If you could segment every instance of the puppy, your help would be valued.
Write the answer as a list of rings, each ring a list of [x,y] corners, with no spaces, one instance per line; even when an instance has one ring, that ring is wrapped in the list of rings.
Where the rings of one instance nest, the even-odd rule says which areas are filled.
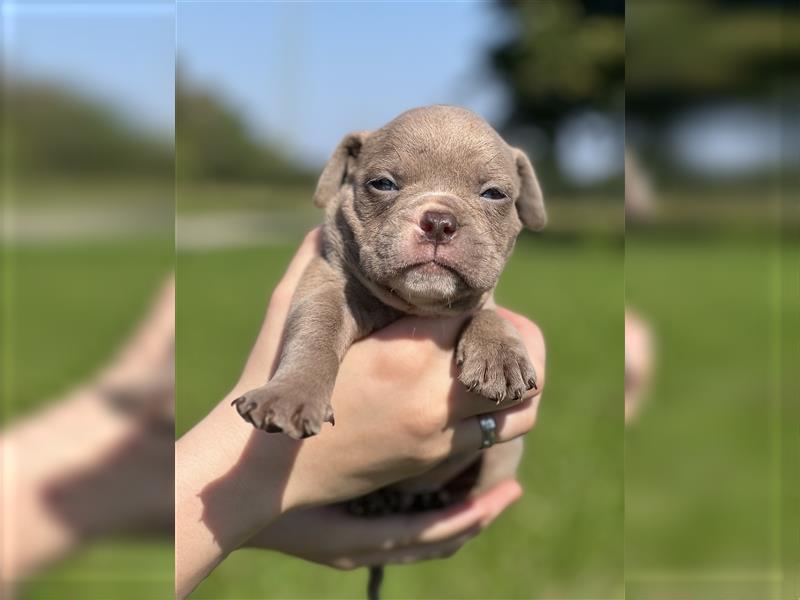
[[[330,401],[340,362],[351,343],[405,315],[442,316],[469,313],[473,316],[459,338],[455,355],[461,384],[492,401],[517,400],[536,385],[536,373],[516,330],[493,311],[493,290],[523,225],[538,231],[547,221],[541,191],[530,162],[523,152],[508,145],[484,120],[467,110],[449,106],[431,106],[407,111],[377,131],[352,133],[344,137],[320,176],[313,201],[326,211],[322,256],[311,261],[297,288],[285,328],[280,361],[271,381],[233,401],[240,416],[266,432],[283,432],[298,440],[319,433],[323,422],[335,423]]]

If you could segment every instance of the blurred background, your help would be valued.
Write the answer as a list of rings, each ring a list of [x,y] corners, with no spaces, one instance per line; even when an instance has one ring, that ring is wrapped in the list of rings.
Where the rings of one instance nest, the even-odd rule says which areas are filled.
[[[342,137],[350,131],[377,128],[408,108],[435,103],[459,104],[480,113],[512,143],[527,149],[542,184],[551,221],[543,234],[523,233],[498,288],[499,302],[537,321],[548,343],[548,385],[536,430],[529,436],[520,475],[526,495],[487,531],[450,560],[388,569],[384,590],[387,598],[621,598],[623,590],[623,376],[624,8],[622,2],[557,2],[416,3],[177,3],[178,79],[176,106],[178,289],[177,320],[178,436],[196,422],[230,390],[256,337],[269,295],[304,233],[322,220],[311,199],[317,175]],[[338,572],[262,551],[237,551],[194,592],[193,598],[362,598],[367,572]]]
[[[173,300],[167,279],[173,268],[174,246],[174,5],[163,1],[50,2],[2,0],[2,212],[1,284],[2,400],[0,406],[1,504],[0,598],[167,598],[172,594],[172,553],[171,534],[173,452],[171,439]],[[110,396],[141,397],[141,406],[130,415],[112,408]]]
[[[376,128],[407,108],[432,103],[461,104],[483,115],[511,142],[528,150],[542,183],[551,219],[543,234],[523,233],[497,293],[501,302],[540,323],[548,343],[548,386],[537,429],[529,436],[521,476],[527,494],[489,530],[448,561],[389,569],[386,597],[793,599],[800,594],[798,419],[798,227],[800,17],[795,0],[671,0],[412,3],[268,3],[95,0],[52,2],[2,0],[2,193],[0,410],[2,579],[23,545],[29,553],[22,585],[4,586],[0,595],[28,598],[167,598],[172,594],[171,491],[171,329],[169,272],[178,265],[178,436],[196,422],[230,389],[252,344],[272,288],[304,232],[322,218],[310,202],[316,176],[341,137],[350,130]],[[334,572],[280,556],[247,550],[237,553],[194,593],[195,598],[362,597],[365,574]],[[626,301],[652,343],[652,375],[637,411],[623,431],[623,305]],[[112,390],[148,389],[145,415],[109,415],[102,397]],[[110,499],[122,496],[137,508],[96,523]],[[27,522],[57,533],[55,549],[26,545],[36,532]]]
[[[798,386],[795,374],[798,363],[798,174],[800,166],[800,70],[800,5],[796,2],[731,0],[658,2],[629,0],[626,15],[626,141],[631,156],[626,192],[625,299],[649,329],[654,359],[650,389],[625,435],[625,569],[627,598],[794,599],[800,594],[798,579]]]

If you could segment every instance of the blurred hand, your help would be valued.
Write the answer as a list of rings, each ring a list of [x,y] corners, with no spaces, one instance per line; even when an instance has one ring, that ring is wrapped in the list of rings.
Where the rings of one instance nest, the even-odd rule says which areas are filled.
[[[0,597],[11,592],[12,584],[71,553],[91,539],[121,533],[152,531],[172,535],[174,506],[174,438],[172,422],[174,391],[172,356],[174,345],[174,282],[170,276],[147,313],[123,347],[96,376],[0,431],[0,482],[0,542],[5,551],[0,553],[0,587]]]
[[[653,346],[652,333],[649,325],[636,313],[630,309],[626,309],[625,316],[625,420],[627,424],[634,421],[639,413],[652,376],[653,362]]]
[[[274,292],[260,333],[238,384],[214,410],[179,441],[177,447],[177,539],[179,596],[187,593],[228,554],[285,513],[298,509],[323,505],[360,496],[381,487],[422,474],[456,454],[475,452],[480,446],[481,436],[476,415],[497,410],[498,443],[505,443],[526,433],[536,421],[538,397],[544,382],[544,343],[539,329],[527,319],[505,311],[500,312],[519,329],[540,379],[540,387],[516,403],[496,404],[467,391],[457,380],[452,351],[467,317],[433,319],[406,317],[351,346],[342,362],[332,399],[337,421],[335,427],[325,426],[319,435],[300,441],[254,429],[229,405],[232,400],[267,381],[273,369],[294,290],[308,262],[319,253],[320,233],[316,230],[308,235]]]
[[[339,569],[347,570],[365,566],[405,563],[449,557],[486,527],[523,494],[518,483],[512,480],[501,483],[476,497],[445,509],[410,515],[396,515],[372,518],[352,516],[340,505],[304,509],[285,514],[250,540],[248,546],[274,550],[309,561]]]

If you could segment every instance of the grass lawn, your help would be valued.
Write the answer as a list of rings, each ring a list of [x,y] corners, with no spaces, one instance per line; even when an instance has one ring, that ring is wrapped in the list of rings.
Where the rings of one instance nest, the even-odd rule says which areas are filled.
[[[527,494],[485,533],[448,561],[388,569],[384,590],[386,598],[610,598],[622,595],[623,538],[622,321],[622,244],[604,239],[584,241],[556,241],[526,236],[521,239],[498,291],[499,302],[534,319],[543,328],[548,346],[548,381],[537,429],[528,437],[521,477]],[[178,259],[178,434],[187,429],[213,406],[235,381],[260,324],[270,290],[278,280],[294,247],[264,247],[248,249],[182,252]],[[193,598],[361,598],[364,594],[366,571],[342,573],[266,552],[246,550],[233,555],[195,591]]]
[[[798,588],[789,593],[790,577],[797,577],[797,561],[784,575],[785,593],[781,595],[781,562],[797,556],[797,529],[788,528],[797,505],[797,421],[788,420],[790,406],[800,395],[796,380],[782,387],[782,369],[797,360],[797,303],[782,321],[780,301],[797,300],[798,245],[787,246],[781,258],[776,236],[688,236],[668,238],[626,234],[626,293],[628,301],[649,319],[656,334],[659,358],[653,394],[639,421],[626,432],[626,560],[627,598],[649,600],[682,598],[710,600],[797,598]]]
[[[137,324],[170,268],[173,255],[170,240],[119,244],[63,245],[5,248],[3,267],[9,269],[6,281],[12,282],[4,292],[9,319],[3,323],[3,338],[11,350],[3,370],[4,386],[10,393],[3,403],[3,422],[28,413],[93,375]],[[21,598],[62,600],[67,598],[136,600],[172,597],[172,543],[166,540],[102,541],[85,549],[63,563],[39,575],[22,588]]]

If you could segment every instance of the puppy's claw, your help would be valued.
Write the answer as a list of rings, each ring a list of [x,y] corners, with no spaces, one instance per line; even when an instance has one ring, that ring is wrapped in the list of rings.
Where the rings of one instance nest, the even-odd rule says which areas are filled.
[[[460,356],[466,357],[458,378],[470,392],[477,393],[493,401],[498,405],[504,402],[518,402],[530,388],[536,385],[533,367],[528,358],[525,348],[519,340],[510,337],[497,340],[489,340],[482,338],[467,337],[459,342],[460,346],[469,346],[466,352],[459,348]]]
[[[273,381],[262,387],[248,392],[233,402],[236,409],[242,418],[256,428],[271,433],[284,433],[295,439],[303,439],[319,433],[322,423],[333,420],[333,411],[329,404],[306,401],[311,396],[306,393],[298,394],[296,384]]]
[[[303,419],[302,424],[301,431],[302,429],[301,440],[312,436],[316,432],[313,432],[310,424],[307,419]]]

